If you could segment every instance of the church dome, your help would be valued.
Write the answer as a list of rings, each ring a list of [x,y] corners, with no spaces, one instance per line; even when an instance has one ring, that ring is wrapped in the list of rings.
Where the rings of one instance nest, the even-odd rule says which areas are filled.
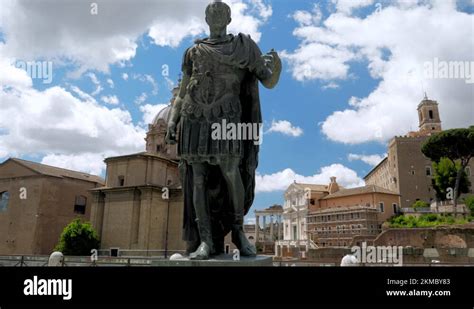
[[[158,112],[158,113],[154,118],[152,124],[153,126],[157,126],[159,121],[161,120],[162,121],[166,124],[168,123],[168,120],[171,109],[171,104],[169,105]]]

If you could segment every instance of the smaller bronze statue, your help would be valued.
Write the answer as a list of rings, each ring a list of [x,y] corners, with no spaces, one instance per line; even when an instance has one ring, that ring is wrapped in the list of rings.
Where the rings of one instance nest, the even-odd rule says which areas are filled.
[[[228,5],[218,0],[206,6],[206,21],[210,28],[210,37],[199,40],[185,52],[182,67],[183,75],[178,95],[171,110],[166,139],[168,143],[178,143],[178,152],[184,195],[184,237],[188,244],[188,250],[191,259],[208,259],[211,254],[218,254],[224,252],[224,236],[231,232],[233,242],[239,249],[242,256],[256,256],[256,248],[248,241],[243,230],[244,216],[253,204],[255,184],[255,171],[257,167],[259,144],[252,140],[232,139],[216,139],[211,136],[213,124],[262,124],[258,87],[258,80],[267,88],[273,88],[278,82],[281,70],[281,61],[275,50],[263,55],[257,45],[249,36],[242,34],[235,36],[227,33],[227,27],[231,20],[231,11]]]

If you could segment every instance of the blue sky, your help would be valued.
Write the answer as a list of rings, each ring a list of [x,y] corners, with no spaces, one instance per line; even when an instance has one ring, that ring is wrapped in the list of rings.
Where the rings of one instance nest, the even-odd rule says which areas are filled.
[[[231,0],[235,17],[229,32],[250,31],[264,53],[273,48],[283,57],[283,72],[278,86],[271,90],[260,87],[265,130],[275,128],[266,134],[261,148],[255,209],[283,203],[283,189],[294,180],[326,184],[334,174],[342,185],[349,187],[363,184],[362,178],[385,154],[387,141],[395,135],[401,135],[417,128],[416,106],[423,97],[423,91],[439,102],[444,128],[470,125],[474,117],[472,85],[461,79],[435,80],[419,74],[423,65],[435,58],[473,62],[473,1],[391,1],[353,0],[311,1],[307,0],[245,1]],[[202,19],[206,1],[183,1],[148,7],[145,2],[121,1],[115,3],[99,0],[99,15],[89,17],[89,2],[55,4],[59,14],[50,7],[28,1],[8,2],[0,19],[0,68],[5,72],[0,80],[0,106],[4,112],[0,116],[0,160],[14,156],[45,163],[104,175],[103,157],[141,151],[147,122],[171,97],[170,88],[178,81],[183,53],[195,38],[205,36]],[[52,84],[23,75],[14,64],[20,61],[52,61],[54,76]],[[133,21],[124,12],[135,13]],[[16,18],[20,10],[26,19]],[[168,76],[163,76],[163,68],[168,69]]]

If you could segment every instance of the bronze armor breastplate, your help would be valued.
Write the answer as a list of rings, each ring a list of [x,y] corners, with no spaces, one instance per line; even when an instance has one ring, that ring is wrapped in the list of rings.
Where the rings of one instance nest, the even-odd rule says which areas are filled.
[[[193,118],[199,118],[204,117],[209,120],[239,116],[241,110],[239,97],[240,93],[240,87],[244,74],[244,70],[220,62],[218,53],[201,52],[198,48],[194,48],[191,52],[191,57],[193,65],[191,77],[187,89],[187,95],[184,103],[183,110],[184,114]]]

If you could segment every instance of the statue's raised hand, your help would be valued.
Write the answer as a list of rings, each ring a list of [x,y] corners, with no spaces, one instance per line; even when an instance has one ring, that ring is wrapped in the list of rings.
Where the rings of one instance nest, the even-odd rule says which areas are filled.
[[[273,49],[271,51],[261,57],[265,59],[264,60],[266,65],[270,70],[273,73],[277,72],[281,72],[282,67],[282,63],[280,58],[277,52]]]
[[[268,78],[262,79],[261,80],[262,83],[265,87],[270,89],[275,87],[279,80],[282,68],[282,63],[280,58],[276,51],[273,48],[271,51],[263,55],[262,56],[262,60],[263,59],[265,63],[265,67],[270,71],[270,75]]]

